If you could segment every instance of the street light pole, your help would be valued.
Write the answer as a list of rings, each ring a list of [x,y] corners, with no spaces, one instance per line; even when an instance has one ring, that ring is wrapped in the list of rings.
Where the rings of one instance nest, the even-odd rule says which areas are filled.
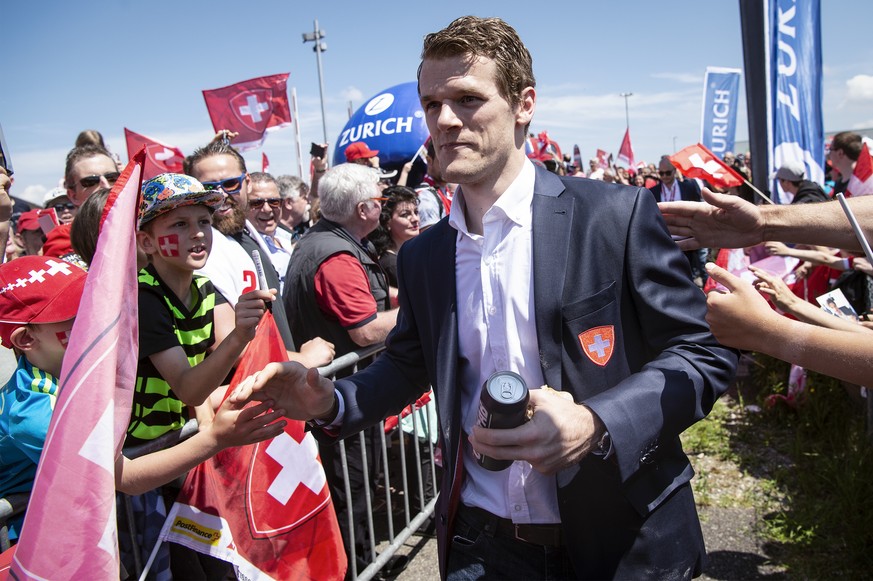
[[[620,97],[623,97],[625,101],[626,113],[626,128],[629,129],[629,119],[628,98],[634,94],[630,92],[629,92],[625,93],[620,93]]]
[[[317,63],[319,82],[321,108],[323,131],[323,143],[328,143],[327,135],[324,93],[323,73],[322,70],[321,53],[327,49],[327,44],[321,41],[326,35],[325,31],[319,27],[317,18],[314,22],[314,29],[313,33],[303,33],[303,42],[315,42],[313,49],[317,56]]]

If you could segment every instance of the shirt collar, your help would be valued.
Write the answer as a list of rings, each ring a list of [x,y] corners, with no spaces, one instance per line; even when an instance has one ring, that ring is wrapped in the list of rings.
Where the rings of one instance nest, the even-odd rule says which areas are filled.
[[[492,221],[501,215],[521,226],[532,221],[530,209],[532,203],[536,173],[534,165],[529,159],[525,159],[522,169],[514,180],[485,214],[485,221]],[[469,236],[466,221],[466,205],[463,193],[463,188],[459,187],[453,199],[449,217],[449,225],[458,231]]]

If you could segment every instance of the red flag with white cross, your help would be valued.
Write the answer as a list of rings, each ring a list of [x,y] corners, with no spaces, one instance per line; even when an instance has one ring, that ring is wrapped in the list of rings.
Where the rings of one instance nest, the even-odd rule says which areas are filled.
[[[702,179],[717,187],[723,188],[738,187],[744,183],[744,178],[732,168],[726,164],[717,156],[703,145],[698,143],[683,149],[669,157],[670,162],[687,177]]]
[[[161,537],[234,564],[240,579],[308,579],[325,580],[342,579],[346,571],[346,558],[338,525],[314,438],[304,428],[304,422],[288,420],[284,432],[271,440],[251,445],[226,449],[190,471],[179,497],[170,511]],[[271,313],[267,311],[241,360],[227,393],[231,393],[242,380],[272,361],[287,361],[287,355]]]
[[[284,73],[247,80],[226,87],[202,91],[215,132],[226,129],[239,134],[230,141],[238,149],[244,150],[260,146],[264,142],[266,132],[290,125],[291,118],[287,88],[288,73]]]
[[[145,163],[143,167],[143,180],[148,180],[162,173],[183,173],[184,154],[179,148],[162,143],[152,138],[134,132],[124,127],[126,143],[129,159],[141,149],[145,149]]]

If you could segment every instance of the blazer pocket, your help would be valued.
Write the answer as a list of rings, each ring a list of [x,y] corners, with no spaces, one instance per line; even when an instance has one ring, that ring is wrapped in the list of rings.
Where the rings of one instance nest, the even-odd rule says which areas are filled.
[[[562,307],[562,315],[565,322],[570,323],[581,317],[593,314],[611,303],[615,303],[616,299],[615,281],[609,283],[606,287],[598,291],[594,294],[575,301]]]
[[[580,397],[586,397],[600,392],[616,384],[629,374],[619,305],[615,281],[593,294],[562,307],[563,341],[567,358],[563,368],[565,380],[574,387]]]

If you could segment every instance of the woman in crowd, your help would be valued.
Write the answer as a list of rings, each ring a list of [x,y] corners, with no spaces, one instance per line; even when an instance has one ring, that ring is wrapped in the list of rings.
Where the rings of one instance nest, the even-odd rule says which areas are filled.
[[[380,265],[386,273],[390,286],[397,288],[397,254],[401,246],[408,240],[419,234],[419,222],[418,200],[415,190],[405,186],[389,186],[382,193],[385,198],[382,207],[379,228],[369,236],[376,247]]]

